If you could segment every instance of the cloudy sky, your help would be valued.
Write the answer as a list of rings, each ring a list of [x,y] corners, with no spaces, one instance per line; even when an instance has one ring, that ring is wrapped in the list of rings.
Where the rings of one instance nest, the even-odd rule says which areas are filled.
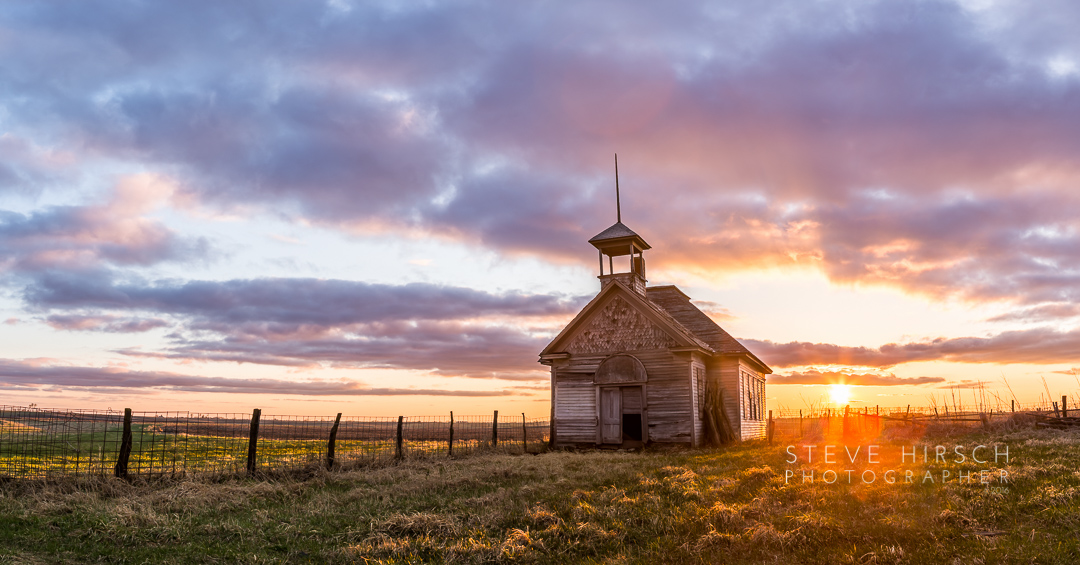
[[[970,401],[975,386],[1024,403],[1080,390],[1080,385],[1080,113],[1080,7],[1068,1],[726,2],[420,2],[280,1],[160,3],[88,0],[74,3],[9,2],[0,7],[0,376],[1,404],[239,411],[258,406],[276,413],[378,415],[548,411],[547,375],[536,354],[598,289],[591,237],[614,222],[612,155],[619,152],[624,221],[654,246],[648,254],[650,284],[676,284],[774,369],[769,406],[795,409],[826,402],[826,383],[854,383],[854,402],[894,407],[959,394]]]

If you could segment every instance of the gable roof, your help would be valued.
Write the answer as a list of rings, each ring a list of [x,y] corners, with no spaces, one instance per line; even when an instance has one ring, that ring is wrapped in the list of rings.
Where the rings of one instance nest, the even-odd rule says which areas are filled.
[[[767,374],[771,374],[772,370],[737,340],[724,330],[707,315],[691,303],[689,298],[676,287],[670,285],[650,287],[646,289],[648,301],[670,314],[681,325],[693,333],[695,337],[708,344],[712,350],[719,354],[746,355]]]
[[[631,243],[639,250],[647,250],[651,247],[642,237],[620,222],[616,223],[589,240],[590,244],[607,254],[615,256],[625,255],[631,252],[628,247],[623,249]]]
[[[641,237],[632,230],[620,222],[617,222],[599,234],[590,239],[588,243],[595,243],[612,239],[618,239],[626,237]]]
[[[561,346],[566,340],[574,335],[576,328],[590,318],[591,314],[606,302],[605,298],[613,294],[619,294],[640,312],[648,317],[683,347],[697,348],[712,354],[714,350],[707,343],[681,324],[676,318],[659,306],[631,290],[616,279],[607,284],[544,349],[539,355],[543,356],[562,351],[556,346]]]

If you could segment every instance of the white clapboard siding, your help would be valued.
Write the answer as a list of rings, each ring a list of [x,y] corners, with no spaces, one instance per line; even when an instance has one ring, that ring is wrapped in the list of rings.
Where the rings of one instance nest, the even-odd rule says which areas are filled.
[[[649,375],[647,391],[647,400],[649,436],[650,441],[669,443],[693,443],[693,407],[691,402],[690,371],[690,360],[685,357],[679,357],[667,351],[654,351],[634,352],[646,367]]]
[[[556,393],[557,402],[555,413],[558,443],[594,443],[596,439],[597,426],[595,389],[590,380],[585,384],[566,382],[559,382]]]

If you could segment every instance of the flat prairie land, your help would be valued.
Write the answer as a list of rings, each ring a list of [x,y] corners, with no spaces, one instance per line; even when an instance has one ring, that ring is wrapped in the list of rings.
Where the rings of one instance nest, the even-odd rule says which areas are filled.
[[[1080,431],[1002,429],[973,432],[941,430],[907,436],[813,443],[815,458],[834,442],[834,462],[807,458],[806,444],[794,444],[789,452],[787,444],[748,443],[724,449],[560,452],[531,455],[479,454],[458,459],[418,458],[392,465],[359,467],[259,478],[225,477],[129,483],[112,479],[55,482],[15,481],[0,483],[0,563],[443,563],[1080,563]],[[876,445],[877,458],[866,459],[870,444]],[[1008,449],[1008,462],[1000,461],[1001,450]],[[936,459],[938,446],[948,457]]]

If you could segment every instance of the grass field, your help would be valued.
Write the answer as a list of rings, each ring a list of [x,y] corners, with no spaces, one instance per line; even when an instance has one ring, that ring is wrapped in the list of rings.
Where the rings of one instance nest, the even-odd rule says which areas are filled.
[[[111,475],[120,453],[124,426],[119,412],[72,412],[0,406],[0,431],[0,478],[49,479]],[[131,449],[127,467],[128,474],[144,477],[202,474],[225,475],[243,472],[247,464],[251,416],[243,414],[212,415],[181,413],[135,413],[131,427]],[[307,467],[325,460],[333,418],[294,416],[265,416],[258,434],[256,462],[259,470],[279,471]],[[341,420],[335,443],[337,461],[368,462],[397,458],[397,419],[352,417]],[[410,417],[401,423],[401,454],[406,455],[446,455],[451,434],[450,424],[439,417]],[[529,450],[540,450],[546,442],[547,422],[535,419],[529,422],[509,420],[499,422],[499,448],[510,453],[527,449],[522,439],[529,439]],[[454,452],[461,455],[491,444],[493,423],[490,416],[467,416],[456,421],[453,428]]]
[[[408,460],[400,464],[261,479],[206,479],[128,483],[111,479],[50,483],[19,481],[0,483],[0,563],[111,562],[115,563],[310,562],[364,562],[832,563],[1078,563],[1080,553],[1080,433],[1028,428],[958,433],[939,431],[924,437],[895,437],[896,444],[881,443],[882,462],[848,465],[860,470],[915,469],[917,478],[924,471],[977,472],[981,467],[971,461],[935,466],[889,459],[904,445],[943,445],[951,456],[956,445],[1008,446],[1011,461],[994,469],[1008,471],[1009,483],[945,482],[903,484],[784,481],[788,470],[819,473],[833,467],[818,462],[790,464],[784,445],[746,444],[724,450],[554,453],[518,456],[500,454]]]

